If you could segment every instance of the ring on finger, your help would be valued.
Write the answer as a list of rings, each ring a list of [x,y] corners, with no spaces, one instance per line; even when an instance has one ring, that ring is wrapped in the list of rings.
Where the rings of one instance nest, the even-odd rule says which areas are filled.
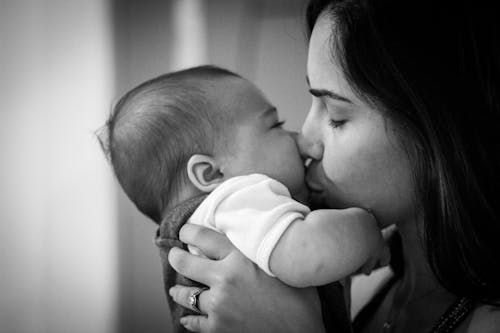
[[[192,310],[200,314],[202,314],[201,310],[199,308],[199,295],[204,291],[209,289],[204,287],[202,288],[198,288],[194,290],[191,294],[188,299],[188,303]]]

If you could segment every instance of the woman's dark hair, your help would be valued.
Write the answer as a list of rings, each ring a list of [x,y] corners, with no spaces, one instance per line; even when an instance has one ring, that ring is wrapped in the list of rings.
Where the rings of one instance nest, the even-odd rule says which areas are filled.
[[[320,15],[326,15],[332,23],[331,56],[341,67],[349,83],[360,97],[373,104],[395,123],[414,167],[413,175],[424,214],[423,236],[428,260],[434,273],[445,288],[457,295],[488,303],[496,303],[500,298],[500,204],[498,192],[500,188],[500,33],[496,11],[473,2],[457,1],[449,3],[447,8],[436,7],[437,2],[388,0],[353,0],[323,1],[309,2],[306,15],[309,35]]]

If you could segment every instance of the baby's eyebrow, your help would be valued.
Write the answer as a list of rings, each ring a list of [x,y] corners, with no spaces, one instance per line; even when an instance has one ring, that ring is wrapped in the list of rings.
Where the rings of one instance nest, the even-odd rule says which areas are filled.
[[[272,113],[277,113],[277,108],[273,106],[272,106],[269,108],[260,115],[263,117],[268,117],[270,116],[274,114]]]

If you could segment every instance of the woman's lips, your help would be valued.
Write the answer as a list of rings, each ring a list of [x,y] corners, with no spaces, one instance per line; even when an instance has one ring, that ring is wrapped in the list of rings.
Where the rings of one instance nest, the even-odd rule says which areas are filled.
[[[318,182],[318,175],[321,171],[321,167],[319,163],[312,161],[314,162],[310,163],[307,169],[306,176],[306,183],[308,188],[313,192],[323,192],[324,188],[321,184],[321,182]]]

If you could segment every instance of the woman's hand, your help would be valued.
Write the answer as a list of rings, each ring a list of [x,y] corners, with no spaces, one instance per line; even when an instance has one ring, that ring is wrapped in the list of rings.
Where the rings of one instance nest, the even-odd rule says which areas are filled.
[[[198,299],[198,305],[204,316],[187,316],[181,319],[181,323],[189,330],[200,332],[324,332],[319,299],[315,288],[298,289],[287,286],[278,280],[267,275],[237,250],[224,235],[197,225],[185,224],[180,232],[180,241],[193,245],[200,249],[208,258],[199,257],[174,247],[169,254],[169,262],[176,271],[189,278],[207,285],[210,289],[202,292]],[[189,309],[188,298],[196,288],[176,285],[169,292],[174,301]]]

